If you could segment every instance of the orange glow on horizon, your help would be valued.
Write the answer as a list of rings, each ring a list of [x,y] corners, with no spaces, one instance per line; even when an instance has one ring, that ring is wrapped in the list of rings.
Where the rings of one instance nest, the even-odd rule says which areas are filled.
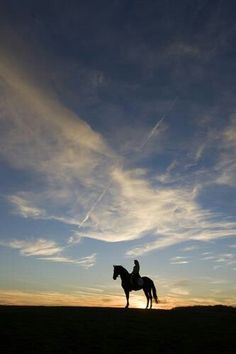
[[[126,302],[125,296],[119,295],[83,295],[67,294],[56,292],[28,292],[13,290],[2,290],[0,293],[0,304],[3,305],[36,306],[67,306],[102,307],[111,307],[122,308],[125,306]],[[223,299],[223,301],[210,298],[187,298],[164,296],[157,305],[153,301],[153,309],[170,309],[176,307],[182,306],[205,305],[215,305],[220,304],[230,306],[236,306],[235,300],[231,298]],[[142,295],[131,294],[130,299],[130,308],[135,308],[144,309],[146,306],[146,298]]]

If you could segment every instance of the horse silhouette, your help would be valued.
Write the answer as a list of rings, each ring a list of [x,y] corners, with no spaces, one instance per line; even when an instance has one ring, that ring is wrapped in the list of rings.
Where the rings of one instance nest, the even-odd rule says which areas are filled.
[[[134,285],[131,279],[131,275],[123,266],[119,265],[114,265],[113,279],[116,280],[119,275],[121,279],[121,285],[125,293],[127,302],[125,308],[129,308],[129,293],[134,290],[135,291],[143,289],[144,293],[146,297],[147,301],[146,310],[148,307],[150,303],[150,310],[152,307],[152,299],[154,298],[155,302],[158,303],[158,299],[155,286],[153,281],[149,278],[145,276],[143,277],[142,278],[143,282],[143,286]]]

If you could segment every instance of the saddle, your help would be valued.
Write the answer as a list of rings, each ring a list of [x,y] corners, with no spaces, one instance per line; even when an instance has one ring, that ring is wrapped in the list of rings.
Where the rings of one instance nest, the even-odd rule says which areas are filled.
[[[141,277],[135,277],[131,275],[130,279],[130,283],[133,290],[140,290],[143,286],[144,281],[143,280]]]

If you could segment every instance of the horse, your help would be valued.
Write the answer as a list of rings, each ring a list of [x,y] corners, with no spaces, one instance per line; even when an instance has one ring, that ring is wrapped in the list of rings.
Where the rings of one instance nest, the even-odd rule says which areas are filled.
[[[148,309],[149,303],[150,305],[150,310],[152,307],[152,299],[154,298],[155,302],[158,303],[158,299],[155,286],[153,281],[149,278],[145,276],[140,279],[144,280],[142,285],[137,285],[135,286],[132,282],[131,275],[123,266],[119,265],[114,265],[113,279],[116,280],[119,275],[121,279],[121,285],[125,293],[127,302],[125,308],[129,308],[129,293],[134,290],[135,291],[143,289],[144,293],[146,297],[147,301],[146,309]]]

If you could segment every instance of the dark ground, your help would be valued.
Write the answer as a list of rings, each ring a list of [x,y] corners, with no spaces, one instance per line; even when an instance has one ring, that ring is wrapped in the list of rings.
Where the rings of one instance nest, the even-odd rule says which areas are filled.
[[[180,308],[169,310],[153,310],[149,311],[133,309],[126,310],[114,308],[58,307],[26,307],[0,306],[0,333],[1,337],[0,352],[4,354],[12,353],[27,354],[70,354],[97,353],[106,354],[127,353],[189,354],[193,353],[200,354],[225,354],[236,352],[236,309],[222,306],[206,307]]]

